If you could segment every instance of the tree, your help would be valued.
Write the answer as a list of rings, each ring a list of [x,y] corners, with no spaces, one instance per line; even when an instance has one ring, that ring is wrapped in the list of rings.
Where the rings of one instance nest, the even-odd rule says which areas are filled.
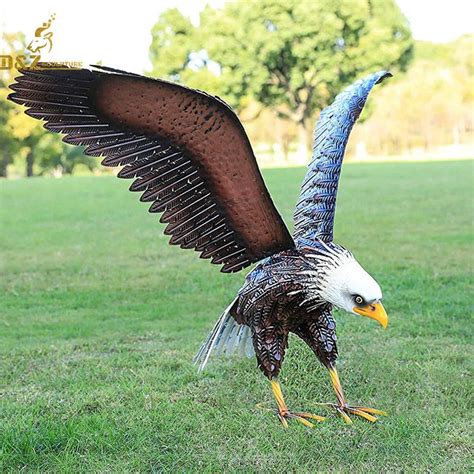
[[[409,26],[394,0],[319,0],[311,2],[296,0],[261,0],[257,2],[239,0],[226,3],[222,9],[207,8],[202,12],[200,27],[195,27],[176,10],[164,12],[153,29],[150,56],[154,66],[153,72],[195,86],[197,75],[201,74],[201,89],[210,85],[209,91],[222,97],[235,107],[241,108],[251,96],[265,107],[274,108],[281,117],[290,119],[298,125],[301,150],[307,150],[316,112],[330,103],[339,91],[358,77],[378,69],[405,69],[411,57],[413,46]],[[209,78],[214,75],[214,84]]]
[[[8,93],[7,89],[0,82],[0,177],[7,177],[7,166],[12,163],[14,154],[17,148],[17,143],[10,134],[7,128],[7,124],[9,119],[12,107],[11,103],[6,100]]]
[[[37,145],[36,151],[39,157],[38,164],[42,174],[47,173],[51,173],[57,177],[63,174],[72,174],[78,165],[82,165],[90,171],[92,171],[97,168],[99,160],[95,157],[85,155],[82,147],[67,144],[62,141],[60,136],[56,134],[46,133]]]
[[[165,78],[185,84],[191,87],[213,92],[217,94],[222,92],[220,78],[209,69],[210,62],[206,49],[198,47],[200,43],[204,43],[202,36],[203,32],[192,25],[189,19],[183,16],[178,9],[168,9],[161,14],[157,22],[152,29],[152,42],[149,53],[150,59],[153,67],[149,74],[159,77]]]
[[[0,177],[7,177],[7,167],[13,162],[13,158],[20,148],[19,142],[11,135],[8,123],[14,112],[15,108],[14,104],[8,101],[7,97],[10,92],[8,85],[13,81],[14,71],[7,69],[2,69],[0,72]],[[2,53],[11,54],[19,49],[24,41],[24,36],[20,33],[3,33],[0,38],[0,42]]]
[[[35,159],[34,149],[45,132],[42,128],[40,123],[24,114],[21,108],[6,100],[7,95],[12,91],[7,88],[9,84],[13,83],[17,71],[13,69],[2,69],[0,79],[0,97],[4,100],[0,109],[0,122],[2,125],[0,135],[0,140],[2,151],[0,173],[6,177],[8,164],[13,162],[15,155],[24,155],[25,159],[25,172],[26,176],[33,176],[33,167]],[[1,39],[3,49],[9,54],[15,57],[24,51],[26,42],[23,33],[3,33]]]
[[[0,177],[6,177],[8,165],[13,164],[14,169],[19,162],[24,168],[24,174],[29,177],[51,172],[55,174],[72,173],[76,165],[81,164],[90,170],[98,166],[97,160],[84,155],[82,149],[63,143],[60,136],[51,134],[45,131],[40,122],[24,114],[23,108],[5,99],[11,91],[7,86],[13,83],[17,72],[13,69],[1,69],[0,74]],[[25,47],[25,36],[21,33],[3,33],[0,38],[0,44],[5,52],[14,56],[21,54]]]
[[[15,107],[11,112],[6,128],[6,132],[17,142],[16,148],[18,152],[23,154],[25,158],[25,174],[28,178],[34,175],[35,150],[45,133],[40,122],[34,120],[23,113],[19,107]]]

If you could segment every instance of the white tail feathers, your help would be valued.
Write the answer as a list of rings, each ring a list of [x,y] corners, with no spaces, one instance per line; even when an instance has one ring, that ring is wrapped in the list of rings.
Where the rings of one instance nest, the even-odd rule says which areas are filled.
[[[246,325],[237,323],[230,313],[232,307],[237,299],[236,297],[226,309],[219,319],[196,355],[193,360],[194,364],[198,366],[198,371],[202,371],[206,365],[213,352],[216,356],[224,354],[229,356],[235,353],[240,356],[252,357],[254,354],[253,342],[250,328]]]

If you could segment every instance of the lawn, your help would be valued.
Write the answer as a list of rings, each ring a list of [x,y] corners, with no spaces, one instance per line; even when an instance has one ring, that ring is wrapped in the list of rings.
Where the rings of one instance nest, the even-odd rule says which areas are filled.
[[[243,280],[243,274],[225,275],[192,252],[169,246],[156,217],[127,190],[129,182],[109,177],[16,180],[1,182],[2,284],[0,331],[1,378],[0,385],[0,471],[77,472],[234,472],[395,471],[472,472],[472,383],[468,377],[472,362],[472,276],[473,162],[436,162],[432,163],[347,164],[344,169],[338,201],[335,239],[349,248],[381,284],[391,324],[386,332],[369,319],[337,312],[340,374],[349,402],[385,409],[391,415],[374,425],[357,418],[350,427],[316,402],[335,400],[327,374],[309,350],[293,336],[280,379],[290,408],[328,415],[328,419],[311,430],[295,422],[286,431],[272,413],[255,407],[257,403],[273,404],[270,387],[252,359],[214,359],[200,375],[190,361],[221,311],[231,301]],[[289,223],[305,169],[265,170],[266,182],[285,220]]]

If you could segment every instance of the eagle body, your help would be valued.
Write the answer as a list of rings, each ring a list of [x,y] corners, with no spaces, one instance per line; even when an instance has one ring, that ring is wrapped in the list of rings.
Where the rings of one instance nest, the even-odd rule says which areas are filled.
[[[291,331],[304,340],[328,370],[337,398],[337,404],[329,404],[349,423],[349,413],[374,422],[381,411],[366,407],[352,407],[346,401],[336,369],[337,349],[333,307],[377,320],[386,328],[388,318],[381,303],[382,293],[376,281],[366,272],[349,251],[332,241],[338,184],[346,145],[352,128],[360,114],[372,88],[391,73],[379,71],[360,79],[340,93],[331,105],[322,111],[315,128],[313,154],[294,213],[294,233],[290,233],[278,212],[265,185],[249,140],[238,117],[225,102],[204,92],[163,80],[149,78],[103,66],[92,66],[88,69],[55,69],[41,62],[37,67],[20,70],[8,99],[26,107],[25,114],[42,121],[46,130],[62,134],[66,143],[84,147],[84,154],[101,158],[105,167],[120,167],[117,177],[132,180],[130,191],[140,193],[140,201],[149,205],[149,212],[158,214],[172,245],[194,250],[221,268],[222,273],[237,272],[255,263],[237,296],[224,311],[195,357],[195,361],[203,370],[212,354],[233,353],[256,355],[258,365],[270,382],[278,408],[277,414],[284,427],[290,418],[312,427],[309,419],[321,421],[322,417],[304,412],[293,413],[287,408],[278,379]]]
[[[255,353],[259,367],[269,379],[277,377],[283,362],[290,332],[299,336],[313,349],[322,363],[328,367],[334,365],[337,359],[336,334],[336,325],[331,313],[332,305],[321,300],[318,291],[318,253],[317,248],[303,247],[305,248],[284,251],[268,258],[249,273],[230,312],[237,322],[250,327]]]

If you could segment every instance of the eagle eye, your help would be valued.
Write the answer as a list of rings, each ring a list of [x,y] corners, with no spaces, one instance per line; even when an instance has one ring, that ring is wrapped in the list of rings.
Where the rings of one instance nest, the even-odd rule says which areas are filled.
[[[358,305],[362,305],[364,302],[364,298],[359,295],[355,295],[354,298],[354,302]]]

